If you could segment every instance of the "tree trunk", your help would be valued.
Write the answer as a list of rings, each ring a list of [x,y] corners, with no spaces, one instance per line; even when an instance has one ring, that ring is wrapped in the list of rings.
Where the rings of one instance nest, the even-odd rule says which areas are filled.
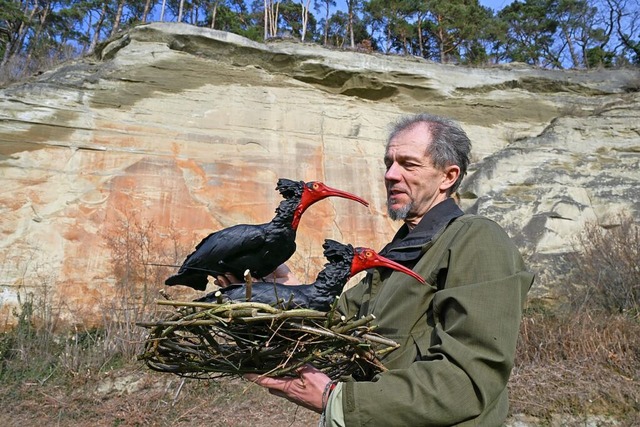
[[[184,7],[184,0],[180,0],[179,7],[178,19],[177,22],[182,22],[182,19]]]
[[[276,37],[277,33],[278,26],[277,25],[279,10],[279,1],[274,2],[273,0],[264,0],[265,12],[265,41],[270,37]]]
[[[147,17],[150,11],[151,7],[151,0],[146,0],[141,19],[141,21],[143,24],[147,22]]]
[[[30,39],[29,45],[30,45],[27,55],[25,59],[25,63],[28,67],[28,65],[32,57],[32,55],[38,44],[43,27],[44,29],[46,19],[47,19],[50,9],[51,4],[47,3],[42,10],[39,15],[39,24],[34,34]]]
[[[326,8],[325,22],[324,35],[324,46],[328,45],[328,39],[329,25],[330,9],[329,0],[327,0],[326,2],[325,0]]]
[[[354,22],[354,12],[353,3],[352,1],[348,1],[348,23],[350,39],[350,43],[351,49],[355,49],[354,27],[353,20]]]
[[[162,0],[162,3],[160,17],[160,22],[164,22],[164,15],[166,7],[166,0]]]
[[[266,0],[263,1],[264,9],[264,40],[266,41],[268,38],[268,3],[270,3]]]
[[[5,46],[5,48],[2,59],[0,62],[0,70],[3,70],[5,66],[9,61],[10,55],[10,53],[13,49],[13,43],[9,40],[8,40]]]
[[[574,68],[580,68],[581,64],[576,52],[575,53],[575,48],[568,32],[565,28],[562,28],[562,33],[564,37],[568,47]]]
[[[306,0],[306,6],[305,4],[305,0],[301,0],[302,14],[302,24],[301,37],[301,41],[304,42],[308,23],[309,13],[309,5],[311,0]]]
[[[0,68],[3,68],[10,61],[13,56],[17,55],[21,50],[24,45],[25,39],[29,31],[28,31],[30,27],[25,22],[32,22],[38,5],[36,2],[30,12],[28,9],[30,3],[26,2],[23,12],[25,17],[29,14],[27,19],[20,22],[18,29],[14,33],[16,37],[11,37],[11,33],[9,36],[9,40],[6,44],[4,54]]]
[[[111,37],[112,37],[117,33],[122,16],[122,14],[126,0],[120,0],[118,3],[118,7],[114,18],[112,30],[110,36]]]
[[[417,26],[418,34],[418,42],[419,56],[423,58],[424,58],[424,43],[422,33],[422,17],[421,14],[418,18]]]
[[[213,4],[212,12],[211,27],[209,28],[214,29],[215,25],[215,21],[217,13],[217,11],[218,1],[214,1]]]
[[[99,40],[100,34],[104,21],[106,17],[107,5],[107,0],[104,0],[102,6],[102,8],[99,15],[98,20],[96,24],[94,32],[88,51],[88,53],[92,53],[95,49]]]
[[[446,64],[445,53],[445,45],[444,40],[446,36],[444,34],[441,26],[440,25],[437,32],[438,34],[437,38],[438,36],[440,55],[440,63],[444,64],[445,62]],[[438,24],[442,21],[442,17],[438,16],[436,19],[438,23]]]
[[[387,20],[386,32],[385,53],[388,54],[390,53],[391,45],[391,27]]]
[[[275,1],[275,9],[274,13],[272,17],[272,36],[276,36],[278,32],[278,26],[279,6],[279,1]]]

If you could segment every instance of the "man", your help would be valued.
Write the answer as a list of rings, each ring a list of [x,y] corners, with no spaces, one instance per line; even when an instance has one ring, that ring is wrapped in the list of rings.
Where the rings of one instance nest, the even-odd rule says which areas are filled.
[[[525,270],[520,254],[505,232],[495,223],[483,217],[463,214],[451,197],[460,184],[468,166],[471,144],[463,129],[447,119],[425,114],[400,119],[389,136],[385,154],[387,202],[390,217],[405,223],[380,254],[412,268],[424,277],[429,285],[425,286],[402,274],[378,269],[371,272],[359,283],[341,296],[338,309],[348,317],[375,314],[377,332],[399,343],[400,347],[381,360],[389,370],[379,374],[369,381],[346,381],[333,384],[328,377],[310,365],[298,370],[299,378],[269,378],[252,375],[247,378],[269,389],[273,393],[323,414],[321,421],[330,426],[498,426],[503,424],[508,412],[507,383],[513,364],[522,308],[534,277]]]

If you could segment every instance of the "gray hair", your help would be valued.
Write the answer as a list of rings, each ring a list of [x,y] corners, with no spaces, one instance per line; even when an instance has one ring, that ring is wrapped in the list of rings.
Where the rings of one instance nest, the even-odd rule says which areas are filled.
[[[410,129],[421,123],[425,123],[428,127],[431,133],[432,141],[428,146],[425,154],[432,160],[434,166],[441,169],[451,165],[457,165],[460,169],[460,175],[454,184],[448,191],[449,196],[458,189],[462,180],[466,173],[470,161],[471,141],[458,123],[446,118],[426,113],[413,115],[401,117],[398,121],[393,124],[387,139],[387,150],[390,143],[398,134]]]

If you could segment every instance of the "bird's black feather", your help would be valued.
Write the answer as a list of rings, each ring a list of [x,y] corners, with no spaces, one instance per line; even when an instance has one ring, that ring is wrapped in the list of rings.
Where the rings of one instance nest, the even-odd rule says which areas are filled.
[[[168,278],[164,283],[168,285],[184,285],[199,290],[207,289],[208,276],[217,276],[230,273],[239,278],[243,278],[245,270],[249,270],[252,276],[259,278],[266,276],[291,257],[296,249],[295,236],[300,217],[307,207],[324,198],[334,196],[350,198],[366,205],[363,200],[344,192],[326,186],[316,181],[308,183],[282,178],[278,180],[276,188],[284,198],[276,208],[274,218],[268,223],[256,225],[241,224],[226,228],[210,234],[200,242],[192,253],[188,255],[177,273]]]
[[[324,254],[328,261],[313,283],[309,284],[293,286],[270,282],[257,282],[252,284],[251,291],[251,301],[263,303],[288,309],[293,308],[309,308],[324,311],[328,310],[331,304],[342,291],[350,276],[351,265],[355,254],[353,246],[342,244],[336,241],[327,239],[323,244]],[[246,284],[237,284],[222,288],[197,300],[205,302],[214,302],[218,300],[218,291],[223,301],[246,301]]]

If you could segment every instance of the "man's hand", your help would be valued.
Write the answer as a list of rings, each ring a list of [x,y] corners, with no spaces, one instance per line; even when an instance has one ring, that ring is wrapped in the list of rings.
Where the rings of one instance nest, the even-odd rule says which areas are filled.
[[[286,264],[281,264],[271,273],[263,278],[253,278],[252,281],[257,282],[261,281],[268,282],[274,282],[289,285],[299,285],[300,281],[294,275]],[[244,283],[244,282],[230,273],[226,273],[225,275],[216,276],[213,283],[219,287],[226,287],[232,284],[239,283]]]
[[[274,282],[283,284],[288,285],[299,285],[300,282],[296,276],[292,272],[286,264],[281,264],[270,274],[264,277],[263,280],[266,282]]]
[[[328,396],[322,396],[330,380],[328,376],[310,365],[305,365],[297,370],[299,378],[283,377],[267,377],[255,374],[245,374],[244,378],[268,389],[270,393],[287,399],[299,405],[316,412],[321,413],[323,409],[323,397],[326,399]]]

